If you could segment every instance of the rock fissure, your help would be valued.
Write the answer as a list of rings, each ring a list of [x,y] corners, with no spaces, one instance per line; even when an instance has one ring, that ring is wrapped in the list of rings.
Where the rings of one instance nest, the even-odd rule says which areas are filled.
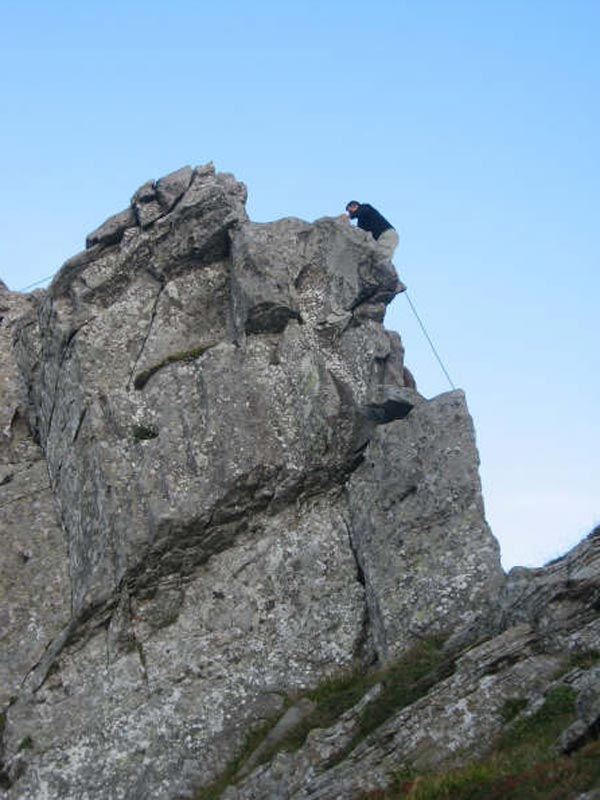
[[[58,368],[52,391],[52,404],[46,427],[46,441],[50,438],[57,398],[59,383],[64,365],[69,355],[73,344],[80,331],[86,327],[89,323],[93,321],[94,316],[70,331],[66,339],[62,344]]]
[[[354,544],[351,527],[347,520],[345,520],[345,527],[349,545],[355,563],[356,571],[356,578],[359,584],[363,587],[364,595],[362,622],[361,630],[355,644],[354,657],[359,663],[371,663],[377,656],[373,648],[372,632],[373,616],[377,614],[378,608],[372,608],[372,604],[369,602],[367,581],[359,559],[358,553]]]
[[[86,405],[81,412],[79,418],[75,431],[72,438],[72,443],[75,443],[78,437],[80,432],[88,410]]]
[[[51,485],[50,484],[37,488],[33,491],[19,495],[4,502],[0,502],[0,508],[4,508],[8,506],[37,496],[52,489]],[[7,485],[10,481],[5,481],[0,485]]]
[[[189,363],[198,359],[213,347],[217,346],[218,342],[193,347],[183,351],[167,355],[161,362],[146,368],[137,374],[133,382],[133,387],[137,390],[142,390],[146,385],[152,376],[165,367],[175,363],[182,362]]]
[[[143,353],[147,342],[150,336],[156,315],[159,301],[162,293],[164,291],[165,285],[164,281],[160,282],[154,299],[146,331],[130,371],[127,386],[128,390],[132,388],[132,383],[135,387],[134,375]]]

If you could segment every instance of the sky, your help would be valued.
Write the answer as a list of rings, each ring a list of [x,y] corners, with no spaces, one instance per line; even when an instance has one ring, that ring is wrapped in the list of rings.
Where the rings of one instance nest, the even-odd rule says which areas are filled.
[[[453,383],[464,390],[476,429],[487,518],[501,546],[503,566],[539,566],[565,552],[600,522],[600,375],[598,298],[600,291],[600,1],[582,0],[306,0],[302,3],[186,0],[77,0],[0,0],[0,176],[0,277],[15,291],[53,275],[67,258],[83,249],[86,235],[112,214],[125,208],[138,185],[184,166],[210,162],[249,185],[248,213],[256,222],[294,216],[309,220],[341,213],[350,198],[373,204],[396,226],[401,239],[394,263]],[[402,335],[406,361],[422,393],[430,398],[450,388],[404,295],[390,305],[384,323]]]

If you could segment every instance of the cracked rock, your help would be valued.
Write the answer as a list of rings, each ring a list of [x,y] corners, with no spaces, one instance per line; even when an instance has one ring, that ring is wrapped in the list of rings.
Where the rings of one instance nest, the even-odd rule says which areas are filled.
[[[189,796],[221,775],[252,732],[276,721],[289,703],[301,717],[308,705],[299,697],[330,678],[396,656],[420,637],[477,622],[502,578],[498,550],[483,514],[472,425],[461,391],[425,401],[408,378],[400,336],[385,329],[381,321],[397,280],[392,265],[381,260],[371,236],[329,217],[311,223],[291,218],[260,225],[246,219],[246,186],[208,164],[147,182],[135,193],[129,210],[112,218],[87,238],[90,249],[67,262],[46,291],[34,297],[0,295],[12,307],[10,330],[2,328],[3,392],[0,490],[9,524],[9,601],[2,609],[10,623],[11,653],[3,668],[11,702],[4,727],[4,770],[11,800],[36,797],[175,798]],[[353,715],[343,717],[325,742],[315,734],[309,741],[331,754],[342,753],[358,725]]]

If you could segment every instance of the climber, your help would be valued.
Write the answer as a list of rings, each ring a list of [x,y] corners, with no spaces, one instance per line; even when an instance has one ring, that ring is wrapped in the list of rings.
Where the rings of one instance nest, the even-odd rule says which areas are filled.
[[[356,219],[359,228],[371,233],[376,242],[377,249],[381,255],[390,261],[399,242],[398,234],[391,224],[370,204],[357,202],[352,200],[346,206],[347,217],[351,220]],[[400,293],[406,290],[406,286],[402,281],[398,280],[395,292]],[[344,219],[346,215],[341,215]]]

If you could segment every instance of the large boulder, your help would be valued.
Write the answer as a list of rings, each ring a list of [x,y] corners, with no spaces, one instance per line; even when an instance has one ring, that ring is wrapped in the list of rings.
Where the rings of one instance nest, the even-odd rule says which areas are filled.
[[[374,434],[365,453],[365,461],[352,475],[347,485],[353,543],[364,577],[374,636],[380,658],[391,658],[427,634],[447,632],[476,624],[476,619],[489,613],[486,602],[505,581],[499,565],[499,549],[485,522],[478,471],[478,460],[472,424],[462,392],[456,391],[416,405],[407,417],[379,427]]]
[[[13,667],[19,697],[11,698],[4,733],[6,777],[11,800],[36,797],[177,798],[217,778],[253,729],[284,710],[288,699],[341,672],[396,657],[418,637],[477,622],[502,579],[497,546],[484,520],[473,431],[461,392],[428,401],[406,382],[401,337],[384,329],[381,319],[397,285],[393,266],[381,258],[371,237],[338,219],[249,223],[244,209],[245,187],[209,165],[148,182],[134,194],[130,211],[110,220],[88,239],[89,249],[69,260],[18,327],[14,350],[21,369],[22,415],[40,443],[65,539],[48,545],[63,571],[56,583],[71,602],[43,632],[44,651]]]

